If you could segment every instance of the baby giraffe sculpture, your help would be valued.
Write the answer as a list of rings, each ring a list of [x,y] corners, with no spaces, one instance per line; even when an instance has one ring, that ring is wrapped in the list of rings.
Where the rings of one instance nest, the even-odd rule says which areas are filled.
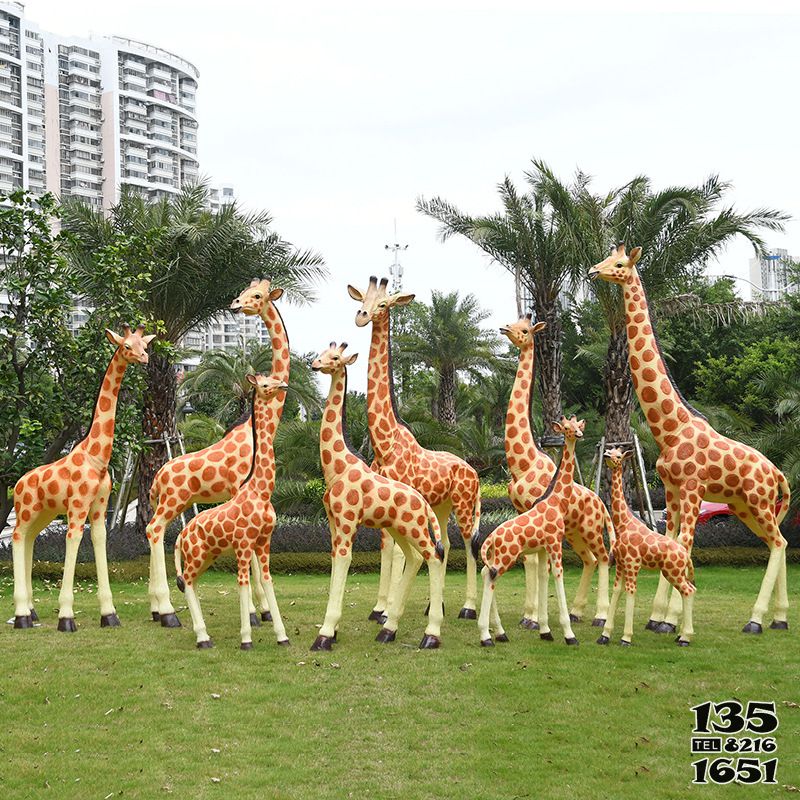
[[[484,586],[478,625],[482,646],[493,646],[490,627],[494,629],[495,639],[500,642],[509,641],[498,614],[495,591],[497,579],[518,561],[521,556],[540,551],[547,555],[538,559],[539,625],[540,639],[553,641],[548,618],[548,561],[555,581],[560,623],[567,645],[577,645],[578,641],[572,630],[563,581],[562,542],[565,534],[564,521],[573,491],[574,453],[576,440],[582,437],[586,422],[562,417],[561,422],[553,424],[553,430],[564,435],[565,441],[562,460],[547,489],[529,510],[502,524],[489,534],[482,543],[479,536],[473,539],[473,555],[480,554],[484,564],[482,571]]]
[[[144,335],[143,324],[133,331],[125,324],[122,335],[106,330],[106,336],[116,349],[107,369],[96,401],[92,424],[85,438],[66,456],[55,462],[37,467],[20,478],[14,489],[16,524],[12,539],[14,575],[15,628],[30,628],[37,617],[33,608],[31,576],[34,539],[55,517],[66,514],[68,523],[65,563],[59,600],[58,631],[76,632],[73,609],[73,586],[75,567],[85,521],[89,516],[98,580],[97,596],[100,606],[102,628],[120,625],[113,602],[107,566],[105,517],[111,486],[108,466],[112,451],[118,395],[126,368],[131,363],[148,364],[147,346],[156,335]]]
[[[653,532],[632,514],[624,495],[622,475],[624,462],[632,456],[631,451],[624,453],[617,447],[605,452],[606,464],[612,471],[612,515],[616,536],[616,541],[613,548],[616,563],[615,582],[607,620],[602,634],[596,642],[602,645],[608,644],[613,631],[616,607],[624,583],[627,596],[624,630],[620,645],[630,645],[632,640],[634,611],[638,572],[642,568],[659,570],[664,578],[680,593],[683,603],[682,631],[676,641],[679,646],[688,646],[693,632],[692,607],[695,590],[693,567],[687,547],[675,540]]]
[[[204,511],[191,519],[180,535],[175,547],[175,561],[178,588],[185,592],[199,649],[212,647],[194,586],[198,578],[223,551],[233,550],[237,558],[241,622],[241,650],[253,649],[250,604],[250,565],[254,554],[262,570],[263,580],[278,644],[285,645],[289,643],[277,604],[269,568],[270,541],[276,518],[270,498],[275,485],[275,466],[273,441],[288,384],[278,377],[247,374],[247,379],[255,387],[251,422],[254,453],[250,472],[233,498],[223,504]],[[186,564],[181,569],[181,553]]]
[[[344,423],[347,388],[347,367],[356,361],[357,354],[345,356],[346,343],[332,343],[312,364],[313,369],[331,376],[331,384],[320,431],[320,456],[327,488],[323,500],[330,528],[332,565],[330,593],[325,619],[311,650],[331,650],[341,617],[347,575],[352,558],[352,545],[359,524],[386,530],[402,550],[405,557],[405,568],[387,609],[387,618],[376,638],[381,643],[395,641],[397,628],[415,577],[423,561],[427,562],[429,575],[430,611],[420,649],[431,649],[440,647],[444,574],[444,547],[437,517],[422,495],[413,488],[375,472],[349,447]]]

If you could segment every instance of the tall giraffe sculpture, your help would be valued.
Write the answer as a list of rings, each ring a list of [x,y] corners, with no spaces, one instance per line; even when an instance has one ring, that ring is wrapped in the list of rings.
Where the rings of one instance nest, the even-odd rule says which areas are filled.
[[[330,376],[331,383],[320,431],[320,455],[326,487],[323,500],[330,528],[332,565],[329,600],[324,621],[311,650],[330,650],[335,640],[341,615],[347,576],[352,557],[352,545],[359,524],[386,530],[403,551],[407,563],[387,609],[387,618],[376,638],[381,643],[394,642],[398,625],[415,577],[423,561],[427,561],[431,604],[425,634],[420,645],[420,649],[434,649],[440,647],[444,575],[442,534],[436,516],[421,494],[407,485],[386,477],[373,470],[349,447],[345,426],[347,383],[347,367],[356,361],[357,354],[345,356],[346,343],[332,343],[312,364],[312,368]]]
[[[251,409],[245,418],[234,425],[221,440],[204,449],[171,459],[156,474],[151,491],[151,504],[155,510],[147,529],[151,550],[149,594],[152,618],[164,627],[181,627],[171,602],[165,562],[163,536],[169,523],[194,503],[210,504],[224,502],[235,494],[251,467],[253,455]],[[231,310],[261,317],[270,333],[272,349],[272,376],[288,384],[290,368],[290,356],[288,336],[280,312],[273,303],[283,295],[283,289],[272,287],[269,280],[254,279],[231,305]],[[252,585],[258,596],[263,621],[271,620],[268,602],[261,578],[262,570],[254,560]],[[251,600],[251,625],[260,624]]]
[[[534,336],[547,325],[542,322],[533,324],[529,313],[513,324],[499,328],[520,351],[518,367],[507,410],[505,432],[505,446],[506,458],[511,477],[508,488],[509,496],[516,510],[520,513],[531,508],[547,489],[556,470],[556,466],[546,453],[537,447],[531,424],[531,400],[534,384],[535,349]],[[609,557],[603,538],[604,527],[612,540],[614,533],[609,515],[601,499],[587,487],[576,483],[569,499],[567,512],[564,518],[566,540],[583,561],[583,571],[570,616],[573,622],[579,622],[585,611],[592,575],[598,563],[598,592],[593,627],[603,627],[608,609]],[[538,559],[545,557],[543,550],[524,556],[526,586],[525,605],[521,626],[537,631],[538,588]]]
[[[20,478],[14,489],[16,524],[12,539],[14,578],[15,628],[30,628],[37,619],[33,606],[31,579],[33,550],[36,536],[59,515],[66,515],[68,524],[64,570],[59,598],[58,631],[76,632],[73,608],[73,589],[75,565],[87,515],[89,519],[97,572],[101,627],[114,627],[120,624],[114,605],[110,587],[106,551],[106,512],[111,486],[108,467],[112,452],[118,395],[127,366],[132,363],[148,364],[147,346],[156,335],[144,335],[144,325],[133,331],[126,325],[121,335],[106,329],[106,338],[117,347],[105,373],[95,405],[92,424],[85,438],[67,455],[55,462],[37,467]]]
[[[560,621],[566,644],[577,645],[578,641],[572,630],[563,581],[562,543],[565,533],[564,519],[568,512],[571,496],[574,492],[574,450],[577,439],[582,438],[585,425],[584,421],[562,417],[561,421],[553,424],[554,432],[565,435],[562,459],[547,488],[530,509],[501,524],[484,539],[478,535],[472,542],[473,554],[477,557],[479,552],[483,561],[483,594],[478,626],[482,646],[494,645],[489,629],[494,629],[496,641],[507,642],[508,638],[503,628],[497,608],[496,585],[498,578],[517,562],[520,556],[543,550],[544,557],[538,558],[538,605],[540,638],[552,642],[548,616],[548,562],[552,569],[556,590]]]
[[[787,629],[786,541],[778,528],[789,510],[790,490],[787,480],[780,470],[755,449],[720,434],[694,409],[686,402],[672,381],[654,332],[645,292],[636,265],[641,255],[641,247],[635,247],[627,254],[624,243],[612,248],[611,255],[590,270],[588,275],[621,285],[623,291],[630,369],[634,387],[643,412],[660,450],[657,471],[665,487],[667,510],[667,535],[678,539],[691,552],[696,522],[703,499],[726,503],[754,534],[767,544],[770,550],[769,561],[750,619],[743,629],[745,633],[761,634],[763,619],[774,591],[774,618],[770,628]],[[665,632],[675,632],[681,602],[679,593],[674,593],[667,612],[666,606],[669,584],[662,575],[647,628]],[[782,495],[780,511],[776,512],[779,491]]]
[[[369,432],[375,456],[374,468],[379,473],[416,489],[433,509],[438,520],[445,551],[444,562],[445,570],[450,547],[447,525],[451,511],[455,513],[456,521],[462,537],[467,544],[478,528],[480,519],[480,488],[477,472],[463,460],[448,452],[427,450],[421,447],[397,413],[391,365],[390,312],[391,307],[406,305],[413,300],[414,294],[387,294],[388,279],[382,278],[379,285],[375,276],[371,276],[367,290],[363,291],[349,285],[348,292],[361,306],[356,315],[356,325],[361,328],[372,322],[367,397]],[[401,560],[393,557],[389,536],[383,531],[381,543],[381,576],[378,600],[369,619],[382,620],[392,575],[401,567]],[[466,545],[466,592],[464,604],[457,617],[476,620],[477,582],[476,564],[470,548]]]
[[[612,514],[616,535],[616,540],[613,548],[616,566],[614,588],[607,620],[602,635],[597,639],[598,644],[607,645],[613,632],[615,612],[623,584],[627,595],[624,629],[620,645],[632,644],[634,610],[638,574],[641,568],[660,570],[662,577],[678,591],[682,597],[683,615],[681,632],[676,641],[679,646],[689,646],[693,632],[692,607],[695,590],[693,583],[693,566],[687,549],[679,542],[651,531],[632,513],[625,498],[622,477],[624,462],[632,456],[631,452],[624,453],[618,448],[613,448],[605,452],[606,464],[612,472]]]
[[[247,379],[254,387],[253,410],[251,421],[253,452],[250,470],[233,498],[222,504],[205,510],[191,519],[181,533],[175,547],[175,562],[178,587],[185,592],[199,649],[212,647],[194,586],[198,578],[222,552],[233,549],[237,560],[241,624],[241,650],[252,649],[252,636],[249,583],[251,562],[255,559],[262,573],[278,644],[285,645],[289,643],[275,597],[269,566],[270,541],[276,518],[271,498],[275,483],[274,435],[282,410],[288,385],[280,377],[247,374]],[[181,568],[181,554],[185,562]]]

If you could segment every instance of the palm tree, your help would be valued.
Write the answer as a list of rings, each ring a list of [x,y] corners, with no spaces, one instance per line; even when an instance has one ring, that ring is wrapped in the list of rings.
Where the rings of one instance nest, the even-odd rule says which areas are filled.
[[[498,345],[498,337],[481,327],[481,323],[488,317],[488,312],[480,308],[477,298],[470,294],[460,299],[458,292],[444,293],[433,291],[431,306],[421,303],[415,308],[416,318],[410,332],[398,337],[398,342],[406,357],[424,363],[437,372],[437,391],[436,418],[449,427],[454,427],[457,421],[456,410],[457,375],[461,372],[477,375],[484,369],[491,369]]]
[[[245,351],[214,350],[204,353],[197,368],[186,375],[180,386],[180,393],[185,400],[195,403],[202,398],[206,401],[205,405],[215,419],[228,423],[243,415],[248,409],[252,388],[246,377],[248,373],[269,373],[271,369],[272,348],[252,341]],[[310,357],[290,353],[291,391],[287,398],[284,417],[289,419],[295,416],[300,406],[307,417],[322,410],[322,398],[310,367]]]
[[[558,419],[562,411],[561,387],[562,367],[562,327],[559,295],[563,290],[573,288],[578,284],[585,269],[583,264],[574,260],[565,246],[567,235],[542,188],[543,179],[553,180],[552,174],[543,162],[534,161],[531,170],[525,174],[528,191],[521,194],[507,176],[498,186],[503,212],[478,216],[468,215],[441,198],[418,199],[417,209],[441,223],[440,234],[443,241],[455,235],[460,235],[477,245],[484,253],[514,276],[517,293],[517,312],[521,316],[523,312],[521,294],[531,296],[536,319],[547,323],[547,327],[537,338],[537,370],[542,397],[544,419]],[[568,197],[580,193],[589,180],[579,172],[572,187],[562,186],[562,190]]]
[[[128,186],[107,215],[76,200],[64,202],[62,222],[70,237],[68,255],[82,293],[100,307],[113,295],[127,295],[140,320],[157,326],[160,345],[152,349],[148,370],[142,422],[143,439],[148,443],[139,465],[137,527],[143,532],[150,514],[149,491],[154,475],[166,458],[165,447],[158,442],[175,434],[176,376],[173,349],[188,331],[228,307],[233,297],[256,275],[267,275],[285,290],[290,301],[307,302],[313,295],[309,285],[324,274],[322,257],[310,251],[298,251],[271,229],[272,218],[265,212],[246,214],[233,204],[213,213],[208,210],[208,188],[201,184],[186,188],[174,197],[150,203]]]
[[[659,301],[684,290],[687,284],[698,277],[732,239],[739,235],[749,240],[759,254],[765,247],[758,230],[780,231],[788,216],[767,207],[744,213],[720,205],[731,185],[712,175],[699,187],[676,186],[655,192],[648,177],[638,176],[622,187],[604,196],[591,193],[588,180],[576,183],[570,192],[543,166],[539,173],[539,188],[553,209],[571,259],[585,271],[604,257],[612,243],[622,241],[642,247],[642,257],[638,266],[653,314],[657,314]],[[627,441],[630,437],[630,422],[633,400],[625,325],[625,313],[619,287],[599,281],[591,285],[603,310],[610,333],[603,375],[606,410],[606,438],[610,441]]]

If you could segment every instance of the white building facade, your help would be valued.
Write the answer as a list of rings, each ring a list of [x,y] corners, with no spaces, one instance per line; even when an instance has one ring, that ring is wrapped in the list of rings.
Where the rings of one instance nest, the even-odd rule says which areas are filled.
[[[751,258],[749,262],[750,272],[750,281],[754,286],[754,298],[770,301],[777,301],[782,299],[789,293],[796,294],[800,288],[790,273],[790,267],[797,263],[795,259],[790,256],[787,250],[780,248],[768,250],[761,258]]]

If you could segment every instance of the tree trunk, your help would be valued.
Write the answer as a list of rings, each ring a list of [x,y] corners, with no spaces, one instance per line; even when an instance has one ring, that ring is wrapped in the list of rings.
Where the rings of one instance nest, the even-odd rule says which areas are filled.
[[[169,437],[175,437],[176,423],[175,419],[177,382],[174,366],[163,356],[158,354],[151,354],[146,373],[147,384],[143,404],[142,431],[144,440],[163,440],[165,434]],[[139,463],[138,476],[138,501],[136,527],[138,533],[145,537],[146,527],[152,514],[149,496],[153,480],[157,472],[167,459],[167,452],[164,443],[145,444]]]
[[[561,381],[562,375],[562,326],[557,300],[553,302],[537,295],[536,300],[536,321],[546,322],[546,327],[536,338],[536,368],[542,401],[542,410],[544,433],[550,431],[552,422],[560,420],[562,413]]]
[[[11,487],[7,485],[3,482],[0,486],[0,531],[4,528],[13,507],[13,498],[10,494]]]
[[[604,389],[606,405],[606,418],[605,433],[606,441],[612,443],[631,441],[632,437],[630,425],[630,419],[633,403],[633,386],[628,361],[628,343],[624,326],[611,333],[604,370]]]
[[[444,367],[440,373],[439,378],[438,404],[439,420],[445,425],[452,428],[456,426],[456,379],[455,370],[451,367]]]

